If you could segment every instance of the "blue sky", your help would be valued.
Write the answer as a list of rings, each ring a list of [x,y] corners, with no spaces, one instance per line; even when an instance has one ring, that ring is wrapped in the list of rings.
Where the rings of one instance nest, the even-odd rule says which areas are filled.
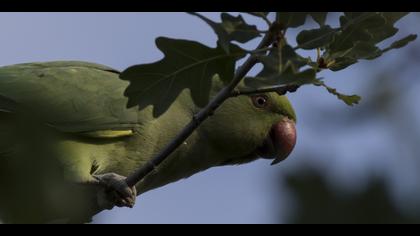
[[[272,182],[277,181],[279,171],[286,173],[292,171],[300,165],[310,163],[325,169],[327,174],[331,176],[331,184],[337,186],[358,186],[371,173],[378,170],[387,172],[395,186],[408,185],[398,188],[403,192],[416,182],[406,181],[414,177],[402,174],[411,165],[396,166],[392,156],[367,155],[378,150],[382,153],[399,152],[395,148],[389,145],[392,139],[381,121],[362,125],[338,134],[332,130],[320,130],[318,125],[328,121],[329,117],[322,117],[318,109],[322,107],[346,114],[358,109],[346,106],[332,96],[316,87],[304,87],[297,93],[289,96],[298,114],[298,142],[294,153],[282,164],[272,167],[266,159],[242,166],[214,168],[189,178],[146,193],[138,198],[134,209],[117,209],[103,212],[95,218],[95,222],[108,223],[275,223],[278,212],[272,212],[273,203],[278,203],[284,211],[284,218],[293,209],[293,202],[286,190],[279,200]],[[80,60],[100,63],[122,70],[134,64],[147,63],[159,60],[163,56],[154,45],[154,38],[162,36],[195,40],[210,46],[215,46],[216,38],[211,29],[197,18],[183,13],[0,13],[0,28],[2,32],[0,39],[0,66],[26,62],[61,60]],[[339,88],[341,92],[363,94],[368,80],[381,66],[390,65],[412,47],[419,47],[418,41],[406,48],[393,51],[374,62],[363,62],[338,73],[327,72],[322,74],[332,86]],[[398,36],[407,33],[419,33],[419,27],[411,27],[419,20],[418,16],[410,15],[399,23],[402,28]],[[305,150],[321,151],[331,149],[331,154],[322,159],[295,159]],[[413,68],[401,75],[408,78],[418,77],[418,68]],[[420,108],[414,108],[415,120],[420,126]],[[409,91],[407,100],[420,99],[416,93]],[[246,17],[251,21],[263,28],[264,24],[250,17]],[[218,14],[210,13],[205,15],[218,20]],[[251,49],[259,40],[255,40],[246,45]],[[292,39],[295,34],[292,29],[290,33]]]

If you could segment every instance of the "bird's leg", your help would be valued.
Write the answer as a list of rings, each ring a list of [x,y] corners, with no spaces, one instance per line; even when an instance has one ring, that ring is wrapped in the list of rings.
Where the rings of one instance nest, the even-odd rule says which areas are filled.
[[[122,207],[127,207],[131,208],[134,206],[137,194],[136,187],[129,187],[125,181],[126,177],[113,173],[108,173],[104,174],[98,175],[93,175],[95,183],[103,187],[98,191],[97,196],[98,204],[101,208],[106,209],[111,209],[115,206]]]
[[[64,175],[66,179],[72,183],[80,184],[83,186],[90,186],[88,191],[92,201],[96,201],[96,204],[99,209],[111,209],[115,206],[122,207],[133,207],[135,203],[137,192],[135,187],[129,187],[125,181],[126,177],[111,172],[109,173],[97,173],[99,165],[95,160],[91,161],[82,153],[72,153],[72,150],[77,150],[77,148],[72,148],[67,152],[62,152],[70,156],[64,156],[59,159],[63,161],[64,169]]]

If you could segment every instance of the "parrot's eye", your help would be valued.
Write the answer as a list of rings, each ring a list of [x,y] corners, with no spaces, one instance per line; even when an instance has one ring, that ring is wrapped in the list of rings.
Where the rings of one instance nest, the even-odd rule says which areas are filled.
[[[258,96],[253,96],[252,99],[254,106],[258,108],[265,108],[267,105],[268,97],[264,95],[256,95]]]

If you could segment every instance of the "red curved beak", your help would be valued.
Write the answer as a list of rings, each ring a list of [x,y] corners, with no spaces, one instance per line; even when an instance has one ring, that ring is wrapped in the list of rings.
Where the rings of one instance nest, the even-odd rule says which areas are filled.
[[[264,142],[262,146],[257,149],[257,152],[261,157],[269,159],[274,159],[271,165],[276,164],[284,160],[289,156],[293,149],[296,143],[296,131],[295,122],[287,118],[284,118],[276,124],[272,126],[272,127],[268,136]]]

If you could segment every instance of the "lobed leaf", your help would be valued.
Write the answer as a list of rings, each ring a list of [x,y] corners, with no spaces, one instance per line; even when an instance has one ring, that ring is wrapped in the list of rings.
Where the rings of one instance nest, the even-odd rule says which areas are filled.
[[[316,84],[315,85],[324,87],[328,92],[334,95],[340,100],[344,102],[346,104],[350,106],[352,106],[359,103],[361,99],[361,97],[357,95],[346,95],[339,92],[334,88],[327,86],[324,82],[320,81]]]
[[[392,43],[389,48],[395,49],[404,47],[405,46],[409,43],[413,41],[417,38],[417,35],[415,34],[411,34],[403,38]]]
[[[327,25],[325,25],[320,28],[316,29],[308,30],[302,30],[297,36],[296,40],[299,48],[308,50],[323,47],[331,42],[333,38],[334,34],[337,30],[338,29],[334,29]]]
[[[246,77],[244,82],[247,87],[259,89],[264,89],[275,88],[281,85],[295,85],[300,86],[306,84],[313,84],[319,82],[316,78],[316,72],[314,68],[307,69],[303,71],[296,71],[292,63],[286,63],[285,69],[281,73],[275,74],[268,74],[266,75],[261,73],[255,77]]]
[[[295,28],[303,25],[304,24],[305,24],[308,13],[309,12],[277,12],[277,19],[275,20],[281,24],[283,28]]]
[[[309,14],[314,20],[314,21],[318,23],[320,27],[324,26],[325,24],[325,23],[327,16],[328,12],[309,12]]]
[[[227,13],[222,13],[221,15],[222,23],[217,23],[200,14],[193,12],[189,12],[189,14],[193,15],[198,17],[207,23],[214,31],[218,37],[218,42],[226,52],[229,52],[229,47],[232,41],[236,41],[240,43],[245,43],[255,38],[260,36],[260,33],[255,25],[249,25],[246,23],[241,15],[235,17]]]
[[[143,109],[149,105],[153,105],[153,112],[154,116],[158,116],[166,111],[184,89],[188,88],[191,92],[192,99],[196,105],[201,107],[206,105],[209,100],[211,86],[214,75],[218,74],[223,82],[229,83],[234,76],[235,61],[246,55],[245,51],[235,45],[230,45],[230,53],[228,53],[219,46],[216,48],[211,48],[194,41],[174,39],[160,37],[156,39],[156,45],[164,54],[164,58],[154,63],[148,64],[144,64],[132,66],[121,73],[121,79],[130,81],[130,84],[124,93],[129,99],[127,107],[139,106],[139,109]]]
[[[262,18],[268,17],[266,16],[270,13],[268,12],[243,12],[249,14],[250,14],[250,15]]]

